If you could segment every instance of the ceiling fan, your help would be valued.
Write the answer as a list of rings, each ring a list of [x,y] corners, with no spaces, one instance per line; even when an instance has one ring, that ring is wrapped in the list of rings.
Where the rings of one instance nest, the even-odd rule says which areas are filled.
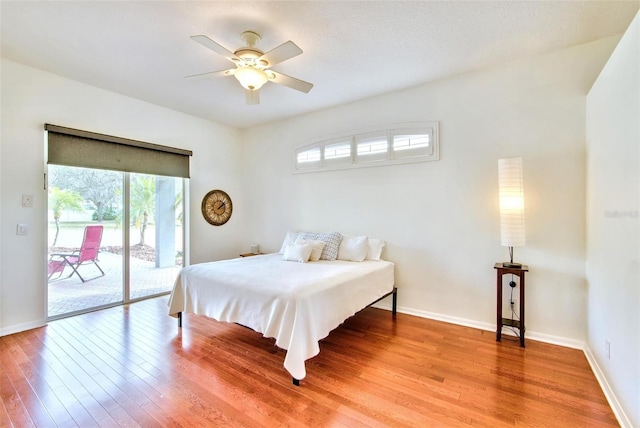
[[[203,35],[191,36],[191,39],[197,42],[234,63],[236,68],[188,76],[184,79],[191,80],[199,80],[204,78],[234,76],[246,90],[246,104],[259,104],[259,89],[266,83],[271,81],[305,93],[309,92],[314,85],[310,83],[269,69],[273,66],[303,53],[301,49],[292,41],[288,41],[266,53],[256,47],[261,38],[259,34],[253,31],[246,31],[241,34],[241,38],[246,45],[232,52],[208,37]]]

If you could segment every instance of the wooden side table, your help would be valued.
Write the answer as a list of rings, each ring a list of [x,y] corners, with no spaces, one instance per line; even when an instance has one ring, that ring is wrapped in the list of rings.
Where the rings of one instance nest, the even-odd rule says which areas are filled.
[[[525,348],[525,273],[528,272],[528,266],[524,265],[520,267],[504,267],[502,263],[496,263],[494,267],[497,272],[497,320],[496,341],[501,342],[502,326],[510,326],[519,329],[520,333],[520,346]],[[519,320],[514,320],[502,317],[502,292],[503,284],[502,277],[507,274],[511,274],[519,277],[519,284],[520,290],[519,294],[520,306]]]
[[[238,255],[240,256],[238,257],[249,257],[257,255],[263,254],[265,253],[243,253]]]

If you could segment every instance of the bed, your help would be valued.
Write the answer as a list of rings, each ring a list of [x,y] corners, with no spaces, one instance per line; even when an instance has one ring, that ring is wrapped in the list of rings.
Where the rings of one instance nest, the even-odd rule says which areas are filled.
[[[277,347],[287,350],[283,366],[291,375],[296,386],[306,376],[305,361],[320,353],[319,342],[345,320],[357,312],[389,295],[393,295],[393,312],[395,316],[397,291],[394,285],[394,264],[383,260],[355,262],[337,260],[300,263],[282,260],[282,255],[275,253],[192,265],[184,268],[179,273],[169,300],[169,314],[178,318],[181,327],[182,312],[206,316],[219,321],[237,323],[250,328],[270,338],[275,338]]]

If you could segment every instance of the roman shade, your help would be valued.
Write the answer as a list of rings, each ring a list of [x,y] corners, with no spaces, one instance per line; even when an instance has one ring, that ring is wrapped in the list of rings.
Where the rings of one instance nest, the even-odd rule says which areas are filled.
[[[48,133],[48,163],[60,165],[140,173],[165,176],[190,178],[189,163],[192,151],[180,149],[139,141],[53,125],[45,123],[45,129]]]

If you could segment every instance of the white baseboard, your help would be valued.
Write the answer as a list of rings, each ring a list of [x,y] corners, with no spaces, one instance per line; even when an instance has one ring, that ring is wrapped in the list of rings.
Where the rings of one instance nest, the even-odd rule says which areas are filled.
[[[404,307],[398,307],[396,311],[406,314],[449,323],[478,329],[482,330],[496,332],[496,325],[492,323],[488,323],[436,313]],[[526,338],[543,342],[571,348],[583,350],[586,344],[582,341],[526,330]],[[377,304],[373,306],[383,309],[391,310],[391,305],[387,304]],[[502,334],[509,335],[514,335],[506,329]]]
[[[588,345],[585,345],[583,349],[586,357],[596,378],[597,379],[606,398],[617,420],[623,428],[632,428],[633,426],[630,420],[624,411],[608,382],[604,374],[597,363],[597,362]]]
[[[25,323],[13,325],[5,328],[0,328],[0,337],[32,329],[41,327],[46,325],[47,323],[45,319],[41,319],[43,320],[33,321]]]

